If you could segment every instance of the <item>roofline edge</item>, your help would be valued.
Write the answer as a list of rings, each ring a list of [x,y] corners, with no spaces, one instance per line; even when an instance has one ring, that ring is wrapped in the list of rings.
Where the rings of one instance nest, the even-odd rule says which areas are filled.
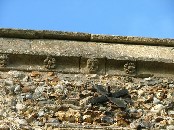
[[[11,38],[33,39],[46,39],[65,40],[73,40],[89,42],[96,42],[115,43],[129,44],[138,45],[144,45],[163,46],[173,46],[174,48],[174,39],[166,38],[153,38],[143,37],[125,36],[107,35],[85,33],[77,32],[56,31],[46,30],[37,30],[23,29],[5,28],[0,28],[0,37]]]

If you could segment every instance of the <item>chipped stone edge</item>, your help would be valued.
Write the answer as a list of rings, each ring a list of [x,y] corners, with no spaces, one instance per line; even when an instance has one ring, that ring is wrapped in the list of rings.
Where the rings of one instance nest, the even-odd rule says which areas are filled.
[[[41,30],[34,30],[16,29],[4,28],[0,28],[0,37],[13,38],[32,39],[48,39],[67,40],[73,40],[91,42],[89,41],[96,42],[115,43],[129,44],[136,45],[144,45],[163,46],[170,46],[174,47],[174,39],[164,38],[165,39],[155,38],[139,37],[127,36],[123,36],[105,35],[95,34],[76,32],[71,32],[59,31]]]

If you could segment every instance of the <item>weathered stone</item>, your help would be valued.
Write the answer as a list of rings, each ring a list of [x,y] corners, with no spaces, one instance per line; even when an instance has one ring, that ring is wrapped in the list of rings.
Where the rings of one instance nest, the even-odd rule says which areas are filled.
[[[37,71],[32,71],[31,75],[29,76],[34,77],[39,76],[41,74]]]
[[[155,106],[151,108],[151,112],[159,113],[159,112],[165,108],[166,107],[161,104],[158,104],[156,105]]]
[[[20,85],[16,85],[14,91],[16,94],[20,92],[21,90],[21,86]]]
[[[9,61],[8,54],[0,54],[0,67],[6,67],[8,64],[8,59]]]
[[[20,111],[21,110],[25,110],[26,106],[24,104],[18,103],[16,105],[16,109]]]
[[[121,129],[127,129],[130,127],[136,129],[172,129],[173,121],[173,102],[174,98],[173,81],[173,71],[174,56],[173,49],[173,40],[157,39],[151,39],[131,37],[106,36],[76,33],[25,30],[8,30],[0,29],[0,71],[0,104],[0,128],[5,129],[56,129],[63,129],[67,127],[75,129],[116,129],[122,127]],[[147,44],[150,46],[143,46],[139,44]],[[157,46],[156,43],[166,46]],[[109,43],[114,41],[114,44]]]
[[[15,121],[20,124],[23,125],[27,125],[28,124],[26,120],[24,119],[16,119]]]
[[[50,69],[55,69],[56,67],[56,59],[51,57],[52,56],[46,56],[48,57],[44,60],[45,68]]]
[[[157,104],[161,103],[160,100],[155,97],[153,99],[153,104]]]
[[[173,130],[174,129],[174,125],[170,125],[165,128],[168,130]]]
[[[92,115],[84,115],[83,118],[83,122],[92,123],[93,121],[92,117],[90,116]]]
[[[134,74],[136,70],[135,63],[126,63],[124,66],[124,70],[126,74]]]

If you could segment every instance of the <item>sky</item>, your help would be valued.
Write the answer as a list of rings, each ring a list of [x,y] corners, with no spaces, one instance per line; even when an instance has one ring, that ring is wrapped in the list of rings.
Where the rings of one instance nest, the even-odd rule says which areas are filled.
[[[16,28],[23,29],[46,30],[68,31],[79,32],[83,32],[97,34],[107,34],[112,35],[131,36],[153,37],[164,38],[174,38],[174,0],[0,0],[0,28]]]

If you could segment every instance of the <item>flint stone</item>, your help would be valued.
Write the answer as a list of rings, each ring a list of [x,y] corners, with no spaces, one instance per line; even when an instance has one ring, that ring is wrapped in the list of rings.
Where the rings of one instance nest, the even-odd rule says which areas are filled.
[[[173,101],[169,103],[168,104],[167,109],[169,110],[173,110],[174,106],[174,102]]]
[[[142,123],[140,124],[142,128],[148,128],[148,129],[152,127],[152,124],[148,121],[142,121],[144,122],[140,122]]]
[[[169,88],[174,88],[174,84],[169,84]]]
[[[4,118],[5,114],[6,113],[4,109],[0,111],[0,120],[2,120]]]
[[[32,91],[31,90],[31,88],[26,86],[25,85],[22,89],[22,92],[25,93]]]
[[[87,96],[91,95],[91,91],[87,90],[85,90],[81,92],[81,94]]]
[[[21,95],[17,95],[17,99],[19,102],[23,102],[25,100],[26,96],[24,93],[19,94]]]
[[[33,98],[36,99],[42,96],[43,91],[45,90],[45,86],[38,86],[35,90],[34,95],[33,93]]]
[[[46,122],[51,123],[59,123],[58,119],[56,118],[48,118],[50,119]]]
[[[156,82],[155,80],[150,80],[152,81],[148,81],[147,84],[149,86],[153,86],[157,83]]]
[[[22,72],[18,71],[9,71],[8,74],[15,78],[21,78],[23,76]]]
[[[39,117],[44,116],[45,112],[42,110],[38,112],[38,115],[41,116]]]
[[[168,115],[173,116],[174,116],[174,110],[169,110],[168,113]]]
[[[92,118],[91,115],[85,115],[82,117],[84,122],[92,123],[90,122],[92,122]]]
[[[130,114],[131,113],[135,113],[138,112],[137,109],[129,109]]]
[[[50,100],[42,100],[44,101],[39,101],[38,104],[41,105],[50,104],[54,104],[54,101]]]
[[[160,104],[162,102],[160,100],[155,97],[153,99],[153,104]]]
[[[151,81],[152,79],[152,77],[147,77],[149,78],[144,78],[144,81]]]
[[[27,93],[26,95],[26,99],[32,99],[33,95],[31,93]]]
[[[174,125],[174,118],[169,118],[168,121],[167,121],[169,125]]]
[[[159,82],[151,77],[148,78],[144,78],[145,85],[146,84],[149,86],[153,86]]]
[[[99,111],[106,111],[106,107],[100,106],[99,109]]]
[[[7,86],[13,86],[14,85],[14,81],[10,79],[6,79],[4,82],[4,85]]]
[[[114,123],[114,119],[112,117],[108,116],[105,116],[101,118],[101,120],[103,123],[107,123],[112,124]]]
[[[29,76],[28,75],[26,76],[22,79],[23,82],[27,82],[29,80]]]
[[[15,119],[16,122],[22,125],[27,125],[28,124],[26,120],[24,119]]]
[[[135,129],[139,126],[140,123],[138,121],[134,121],[130,123],[130,128]]]
[[[10,130],[10,127],[5,125],[1,126],[0,125],[0,130]]]
[[[145,92],[145,91],[140,89],[140,90],[137,91],[139,96],[143,95]]]
[[[19,110],[23,110],[27,107],[23,104],[19,103],[17,104],[16,105],[16,109]]]
[[[92,96],[90,96],[85,98],[79,101],[81,102],[79,103],[81,107],[82,106],[86,106],[88,103],[89,105],[89,103],[92,98]]]
[[[51,126],[56,127],[57,127],[61,124],[59,123],[45,123],[45,127],[47,128]]]
[[[11,99],[11,106],[16,106],[17,102],[16,99]]]
[[[157,122],[163,121],[164,120],[163,117],[158,117],[154,120]]]
[[[159,112],[165,108],[166,107],[161,104],[158,104],[156,105],[155,106],[151,108],[151,112],[159,113]]]
[[[43,126],[45,124],[41,123],[43,122],[37,121],[33,124],[36,126]],[[41,130],[43,129],[37,128],[34,129]]]
[[[16,94],[20,92],[21,90],[21,89],[20,85],[16,85],[14,91]]]
[[[170,125],[165,128],[168,130],[174,130],[174,125]]]
[[[62,85],[58,84],[55,86],[54,87],[55,92],[62,94],[66,94],[67,93],[67,89]]]

